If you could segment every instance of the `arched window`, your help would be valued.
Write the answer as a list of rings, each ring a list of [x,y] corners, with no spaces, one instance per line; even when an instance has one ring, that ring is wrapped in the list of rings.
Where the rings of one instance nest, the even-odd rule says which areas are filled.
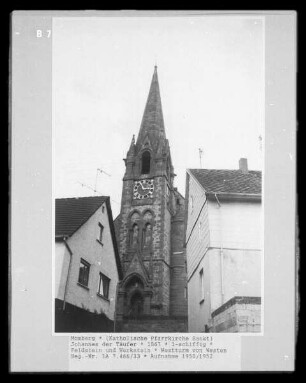
[[[150,172],[150,168],[151,156],[149,151],[145,151],[142,155],[141,168],[141,174],[149,174]]]
[[[139,228],[137,224],[135,223],[132,228],[130,238],[130,243],[131,247],[136,248],[138,247],[139,239]]]
[[[149,221],[152,220],[153,217],[151,211],[148,210],[144,213],[143,218],[145,221]]]
[[[136,221],[140,219],[140,217],[139,213],[135,211],[130,217],[131,222],[138,222]]]
[[[143,245],[145,248],[150,246],[152,241],[152,227],[151,223],[147,223],[145,226],[143,233]]]
[[[148,249],[149,249],[152,243],[153,225],[153,215],[151,211],[150,210],[146,210],[143,214],[143,222],[142,241],[142,247]]]

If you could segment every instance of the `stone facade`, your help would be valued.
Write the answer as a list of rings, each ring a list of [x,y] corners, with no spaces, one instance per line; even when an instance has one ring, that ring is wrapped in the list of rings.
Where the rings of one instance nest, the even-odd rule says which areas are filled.
[[[126,169],[123,181],[121,208],[120,217],[116,220],[118,224],[116,229],[119,252],[124,276],[117,289],[116,320],[116,331],[134,332],[177,331],[178,327],[183,331],[187,331],[187,297],[186,290],[187,284],[185,251],[183,245],[184,221],[184,199],[172,184],[175,176],[172,164],[169,144],[166,138],[156,68],[155,69],[142,122],[137,141],[133,138],[125,160]],[[179,326],[174,324],[184,323]]]
[[[175,332],[186,332],[186,317],[182,316],[172,316],[168,317],[162,316],[163,317],[154,316],[152,317],[143,317],[135,319],[133,318],[127,318],[123,321],[117,323],[116,327],[116,331],[121,332],[150,332],[154,333],[156,332],[160,333]]]
[[[261,301],[260,297],[234,297],[212,313],[212,317],[210,325],[208,328],[208,332],[225,332],[229,333],[238,332],[261,332]]]

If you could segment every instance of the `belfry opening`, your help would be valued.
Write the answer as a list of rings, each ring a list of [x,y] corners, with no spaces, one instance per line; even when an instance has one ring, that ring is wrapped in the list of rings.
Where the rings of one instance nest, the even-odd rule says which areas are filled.
[[[141,162],[141,174],[149,174],[150,172],[151,156],[149,151],[145,151],[144,153],[143,151]]]

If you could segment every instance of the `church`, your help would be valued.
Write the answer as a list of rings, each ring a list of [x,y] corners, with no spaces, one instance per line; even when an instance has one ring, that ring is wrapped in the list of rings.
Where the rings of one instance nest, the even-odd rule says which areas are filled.
[[[157,70],[155,66],[150,88],[137,140],[133,135],[125,160],[125,173],[123,179],[121,210],[115,221],[116,235],[123,274],[123,278],[118,282],[117,291],[115,325],[115,332],[188,332],[187,307],[187,278],[186,255],[184,244],[185,199],[174,186],[175,173],[171,158],[169,142],[166,137]]]

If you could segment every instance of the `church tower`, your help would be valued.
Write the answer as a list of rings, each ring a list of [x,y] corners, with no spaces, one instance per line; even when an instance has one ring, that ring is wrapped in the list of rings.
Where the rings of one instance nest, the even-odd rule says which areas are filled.
[[[124,276],[117,289],[116,314],[115,332],[187,332],[187,282],[185,250],[183,246],[184,220],[184,199],[173,185],[175,175],[171,157],[169,143],[166,137],[157,72],[157,67],[155,66],[152,80],[137,140],[133,137],[125,161],[126,170],[124,175],[120,216],[118,218],[117,238],[121,262]]]

